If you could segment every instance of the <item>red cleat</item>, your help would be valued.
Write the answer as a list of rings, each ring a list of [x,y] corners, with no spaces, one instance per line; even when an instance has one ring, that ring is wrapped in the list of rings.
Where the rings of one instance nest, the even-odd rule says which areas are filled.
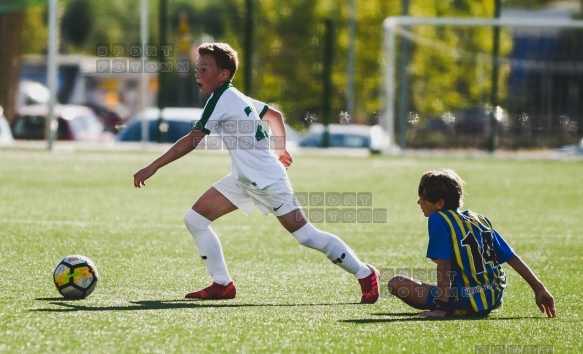
[[[232,282],[225,286],[214,282],[211,285],[201,290],[189,293],[185,295],[185,298],[190,299],[215,300],[230,299],[234,299],[236,295],[236,289],[235,284]]]
[[[366,265],[373,271],[370,275],[364,278],[358,280],[360,284],[362,292],[362,296],[361,301],[362,304],[374,304],[378,300],[379,296],[379,287],[378,287],[380,275],[377,269],[370,265]]]

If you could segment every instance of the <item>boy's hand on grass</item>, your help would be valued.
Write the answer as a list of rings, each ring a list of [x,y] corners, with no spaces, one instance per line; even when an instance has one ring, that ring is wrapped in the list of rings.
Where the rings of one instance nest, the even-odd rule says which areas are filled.
[[[553,296],[545,289],[542,290],[535,293],[535,297],[536,303],[542,313],[546,313],[549,318],[553,318],[557,317]]]

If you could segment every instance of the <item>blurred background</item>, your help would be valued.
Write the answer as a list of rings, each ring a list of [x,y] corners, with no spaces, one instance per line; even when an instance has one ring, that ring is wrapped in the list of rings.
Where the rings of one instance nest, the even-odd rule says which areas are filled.
[[[57,74],[55,115],[58,119],[57,140],[100,140],[105,135],[121,141],[140,141],[140,130],[131,124],[146,119],[152,123],[149,141],[174,142],[189,125],[183,122],[196,119],[207,98],[199,94],[194,75],[197,45],[207,41],[227,42],[239,52],[240,67],[233,82],[240,90],[283,111],[289,128],[300,146],[315,147],[330,146],[357,147],[383,151],[385,144],[374,146],[375,128],[390,136],[389,144],[404,149],[545,149],[578,146],[583,134],[583,32],[581,23],[583,0],[458,0],[444,1],[422,0],[224,0],[220,1],[152,0],[57,0]],[[47,55],[49,39],[49,0],[0,0],[0,106],[14,139],[47,139],[47,104],[51,95],[47,87]],[[537,26],[507,26],[436,24],[402,25],[395,29],[395,50],[388,51],[385,18],[398,16],[453,18],[537,19],[574,24],[555,27]],[[140,13],[147,13],[147,42],[142,44]],[[177,133],[170,134],[173,119],[182,122]],[[392,123],[386,124],[387,109],[391,109]],[[394,82],[388,82],[387,72],[394,72]],[[175,109],[164,115],[160,113],[167,108]]]

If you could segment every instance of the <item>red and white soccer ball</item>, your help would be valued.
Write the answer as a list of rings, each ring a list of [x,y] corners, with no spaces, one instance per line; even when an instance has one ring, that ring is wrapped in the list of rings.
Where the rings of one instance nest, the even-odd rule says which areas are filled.
[[[99,278],[97,269],[93,261],[87,257],[80,255],[71,255],[64,258],[56,267],[53,274],[54,282],[59,292],[63,297],[73,299],[82,299],[90,295],[94,290],[97,284]]]

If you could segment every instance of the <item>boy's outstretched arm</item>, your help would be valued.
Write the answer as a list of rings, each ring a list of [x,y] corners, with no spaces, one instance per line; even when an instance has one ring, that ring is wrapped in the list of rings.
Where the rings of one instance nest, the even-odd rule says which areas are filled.
[[[439,289],[439,297],[436,297],[436,299],[449,304],[449,298],[451,282],[450,280],[451,268],[451,262],[448,260],[439,260],[435,259],[434,262],[437,266],[437,285]],[[447,316],[447,311],[437,310],[433,310],[431,311],[426,311],[419,314],[419,316],[424,317],[443,317]]]
[[[286,149],[286,134],[284,121],[283,114],[279,111],[269,108],[263,117],[263,120],[268,122],[271,133],[270,135],[274,137],[275,152],[279,159],[286,168],[290,166],[293,161],[292,157]]]
[[[515,255],[509,260],[506,263],[510,265],[517,273],[523,277],[533,290],[535,294],[535,301],[541,312],[545,312],[550,319],[556,317],[556,311],[553,297],[544,285],[526,264],[522,260],[519,256]]]
[[[153,161],[147,166],[143,168],[134,174],[134,185],[137,189],[145,185],[145,181],[153,175],[155,174],[158,169],[182,157],[195,149],[206,134],[202,131],[194,130],[180,139],[173,145],[162,155]]]

